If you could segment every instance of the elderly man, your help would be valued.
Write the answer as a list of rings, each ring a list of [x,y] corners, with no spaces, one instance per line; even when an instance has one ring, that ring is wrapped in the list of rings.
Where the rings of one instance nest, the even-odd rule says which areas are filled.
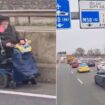
[[[5,16],[0,16],[0,51],[1,49],[0,53],[1,51],[0,56],[0,61],[1,61],[5,58],[12,58],[12,63],[15,70],[15,71],[19,71],[20,72],[29,78],[30,81],[34,84],[36,84],[36,82],[34,78],[38,75],[39,75],[39,71],[36,65],[36,62],[32,54],[32,52],[23,53],[14,47],[17,43],[23,44],[26,42],[24,42],[25,40],[19,37],[18,31],[17,33],[15,29],[13,26],[11,26],[9,19],[9,17]]]

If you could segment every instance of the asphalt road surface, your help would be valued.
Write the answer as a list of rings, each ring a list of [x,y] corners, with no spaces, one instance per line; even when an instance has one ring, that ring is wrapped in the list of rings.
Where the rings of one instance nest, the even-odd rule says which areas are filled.
[[[56,103],[55,99],[50,99],[40,98],[34,97],[22,96],[16,95],[2,94],[0,92],[0,105],[56,105]]]
[[[4,89],[0,89],[0,105],[56,105],[56,91],[55,86],[56,88],[55,84],[39,83],[36,85],[23,85],[19,86],[15,89],[8,89],[10,88]]]
[[[97,71],[96,72],[96,68],[91,68],[91,71],[88,73],[77,73],[77,69],[72,69],[69,65],[65,64],[58,64],[57,69],[57,105],[105,105],[105,89],[101,88],[103,87],[97,86],[94,82],[94,76]]]

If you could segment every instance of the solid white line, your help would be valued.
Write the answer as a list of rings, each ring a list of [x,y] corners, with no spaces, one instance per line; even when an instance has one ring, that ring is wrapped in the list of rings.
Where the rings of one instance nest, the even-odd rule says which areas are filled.
[[[83,85],[84,84],[83,81],[78,78],[77,81],[78,79],[79,83]]]
[[[5,94],[17,95],[24,96],[28,96],[40,98],[52,99],[56,99],[56,96],[49,95],[39,94],[28,93],[22,92],[9,91],[0,90],[0,93]]]

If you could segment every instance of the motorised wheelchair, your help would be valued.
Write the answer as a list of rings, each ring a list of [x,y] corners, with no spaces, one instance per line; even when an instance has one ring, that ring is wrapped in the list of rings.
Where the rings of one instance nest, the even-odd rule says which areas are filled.
[[[0,61],[0,88],[6,88],[6,87],[10,87],[10,88],[16,88],[16,87],[18,84],[28,84],[30,80],[32,84],[36,84],[36,78],[35,77],[37,77],[40,74],[38,73],[38,69],[37,68],[34,68],[34,63],[36,62],[33,60],[33,57],[29,53],[33,49],[30,46],[26,45],[26,46],[19,46],[19,44],[15,45],[14,50],[16,50],[16,51],[21,51],[22,52],[23,61],[25,62],[24,64],[22,63],[22,64],[18,65],[18,67],[21,67],[22,66],[22,64],[25,66],[27,66],[27,64],[29,64],[29,62],[26,62],[27,59],[31,59],[32,62],[31,62],[31,64],[33,67],[29,67],[30,70],[30,68],[33,69],[33,71],[36,69],[36,71],[35,72],[30,73],[31,71],[26,71],[21,69],[24,69],[24,67],[23,68],[20,68],[21,70],[15,68],[15,66],[14,66],[13,58],[7,58],[5,57],[6,54],[4,49],[3,50],[1,45],[1,58],[3,59]],[[25,63],[27,63],[26,65]],[[28,75],[29,73],[30,75]],[[25,50],[25,49],[27,49]],[[29,57],[27,58],[27,57]],[[29,51],[29,52],[28,52]],[[17,56],[18,57],[18,56]],[[31,58],[32,57],[32,58]]]

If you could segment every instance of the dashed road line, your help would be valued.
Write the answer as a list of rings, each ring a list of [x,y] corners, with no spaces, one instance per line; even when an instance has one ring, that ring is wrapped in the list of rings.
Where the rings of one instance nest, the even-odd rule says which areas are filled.
[[[84,84],[82,80],[78,78],[77,77],[78,82],[82,85]]]
[[[75,72],[71,71],[72,74]]]

